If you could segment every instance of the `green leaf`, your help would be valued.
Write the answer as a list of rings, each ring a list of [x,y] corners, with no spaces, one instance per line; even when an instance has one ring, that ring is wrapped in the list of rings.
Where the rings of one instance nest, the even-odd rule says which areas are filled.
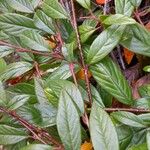
[[[24,44],[28,47],[35,50],[40,51],[48,51],[46,52],[50,51],[50,47],[49,43],[45,40],[44,39],[39,33],[32,31],[26,31],[22,33],[20,37],[21,41],[24,41]]]
[[[4,59],[0,58],[0,74],[2,72],[6,69],[7,65]]]
[[[148,150],[147,147],[146,143],[142,143],[144,144],[140,144],[132,147],[127,150]]]
[[[125,26],[111,26],[105,30],[98,36],[97,37],[93,42],[88,53],[87,59],[87,63],[90,64],[96,63],[101,60],[111,52],[119,42],[121,38],[125,28]]]
[[[13,51],[13,49],[7,46],[0,46],[0,58],[4,57],[12,53]]]
[[[119,141],[120,149],[121,150],[126,150],[126,149],[128,146],[132,138],[133,134],[132,132],[133,132],[131,128],[129,126],[123,125],[117,125],[116,128],[117,133]]]
[[[31,0],[33,8],[34,7],[35,8],[39,5],[40,5],[41,0]]]
[[[29,97],[30,96],[23,94],[25,95],[18,95],[14,97],[8,102],[7,106],[10,110],[14,110],[20,107],[26,103],[28,101]]]
[[[72,74],[70,70],[69,64],[65,63],[61,65],[56,69],[56,70],[51,73],[53,74],[49,74],[51,75],[47,78],[52,79],[66,79],[72,76]],[[73,66],[76,68],[74,68],[75,74],[78,70],[79,72],[79,66],[77,65]]]
[[[0,82],[0,106],[5,106],[6,108],[7,102],[6,92],[3,85],[1,81]]]
[[[128,29],[123,36],[121,43],[123,46],[132,51],[135,53],[137,53],[143,55],[150,56],[150,32],[143,27],[139,24],[134,24],[136,25],[130,25],[128,28]]]
[[[17,35],[22,32],[27,30],[31,30],[29,31],[36,29],[35,24],[34,26],[33,20],[29,18],[19,14],[11,13],[7,13],[3,14],[0,14],[0,29],[9,33],[9,34],[16,35]]]
[[[55,29],[54,24],[51,18],[46,15],[43,11],[40,10],[36,11],[36,12],[33,19],[34,19],[34,23],[36,27],[48,33],[53,34],[55,33]]]
[[[145,113],[147,114],[142,114],[138,115],[139,118],[143,120],[144,124],[146,124],[148,127],[150,124],[150,113]]]
[[[90,132],[93,145],[95,150],[101,150],[99,149],[106,150],[119,150],[119,145],[116,131],[114,126],[108,114],[100,107],[94,103],[92,107],[92,108],[90,116]]]
[[[132,105],[133,103],[132,97],[131,90],[127,82],[122,73],[116,64],[109,58],[105,58],[100,62],[99,63],[94,65],[90,67],[90,71],[91,71],[93,76],[96,80],[99,85],[109,93],[115,97],[119,101],[122,103],[129,105]]]
[[[54,18],[55,19],[60,19],[58,18],[67,19],[68,17],[68,15],[66,11],[65,10],[58,1],[59,0],[45,0],[43,5],[42,6],[43,10],[45,13],[46,14],[50,17]]]
[[[76,0],[80,5],[87,9],[90,9],[91,4],[90,1],[91,0]]]
[[[146,137],[147,142],[147,146],[148,150],[150,150],[150,131],[148,129]]]
[[[27,62],[22,62],[24,61],[20,62],[22,61],[14,63],[8,65],[4,71],[0,74],[0,78],[1,80],[5,80],[5,81],[11,78],[14,78],[20,76],[28,71],[32,69],[33,66],[31,66],[33,65]]]
[[[46,87],[49,87],[55,94],[59,99],[60,95],[60,94],[63,88],[66,91],[72,100],[76,105],[78,110],[79,110],[79,114],[82,115],[84,112],[84,104],[81,94],[79,90],[73,83],[66,80],[60,80],[56,79],[58,80],[47,80],[47,82],[45,83],[47,83]]]
[[[40,144],[31,144],[25,147],[21,148],[21,150],[52,150],[52,147],[48,145]]]
[[[28,138],[28,136],[24,130],[22,129],[16,128],[6,125],[1,124],[0,127],[0,144],[3,145],[8,145],[17,143],[27,138]]]
[[[33,13],[34,11],[34,9],[32,5],[31,0],[6,0],[11,7],[16,10],[22,12],[29,13]]]
[[[57,116],[57,128],[62,141],[65,147],[65,149],[72,150],[78,150],[80,149],[81,141],[81,135],[80,122],[78,112],[75,107],[71,97],[70,96],[66,90],[63,90],[61,93],[59,101],[58,111]]]
[[[12,12],[13,10],[12,9],[6,0],[1,0],[0,3],[0,12],[6,13],[7,12]]]
[[[135,7],[139,7],[142,1],[143,0],[131,0],[131,4]]]
[[[150,109],[150,97],[146,97],[136,100],[134,105],[136,108],[140,108],[143,109],[141,108],[146,109]]]
[[[146,127],[146,126],[142,120],[142,119],[139,118],[139,117],[132,113],[123,111],[118,111],[120,112],[115,112],[111,114],[112,116],[113,117],[120,122],[126,125],[132,126],[135,127],[139,127],[143,128]]]
[[[146,66],[142,69],[146,72],[150,72],[150,65]]]
[[[134,19],[124,15],[120,14],[114,14],[116,15],[111,15],[106,18],[102,23],[109,25],[124,25],[135,24],[136,22]]]
[[[140,86],[138,90],[139,93],[141,97],[150,97],[150,84],[146,84],[141,86]]]
[[[115,0],[115,5],[116,13],[118,14],[122,14],[127,16],[131,16],[132,12],[133,12],[134,8],[131,2],[133,0]]]

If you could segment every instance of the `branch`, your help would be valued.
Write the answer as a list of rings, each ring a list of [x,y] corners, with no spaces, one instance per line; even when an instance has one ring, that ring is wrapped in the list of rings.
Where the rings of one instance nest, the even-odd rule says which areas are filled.
[[[110,112],[120,111],[124,111],[136,113],[150,113],[150,109],[146,109],[132,108],[105,108],[105,111]]]
[[[76,34],[78,47],[80,53],[81,63],[84,70],[86,86],[87,91],[90,104],[92,105],[92,98],[90,85],[88,77],[88,66],[85,64],[84,57],[82,49],[80,36],[77,23],[75,9],[74,2],[75,1],[71,0],[71,4],[73,16],[73,23]]]
[[[40,52],[36,50],[32,50],[24,48],[11,44],[7,42],[3,41],[0,40],[0,45],[5,46],[7,46],[15,49],[17,53],[18,52],[27,52],[40,55],[47,56],[51,56],[52,58],[59,59],[63,59],[63,56],[58,53],[52,52],[53,53],[45,52]]]
[[[44,140],[42,139],[45,138],[50,142],[50,143],[55,145],[55,146],[59,148],[59,150],[64,150],[63,146],[55,139],[50,135],[49,134],[48,132],[29,123],[18,115],[17,115],[15,111],[10,111],[2,107],[0,107],[0,111],[12,117],[17,121],[29,131],[33,134],[33,138],[38,140],[42,143],[45,144],[49,144]]]

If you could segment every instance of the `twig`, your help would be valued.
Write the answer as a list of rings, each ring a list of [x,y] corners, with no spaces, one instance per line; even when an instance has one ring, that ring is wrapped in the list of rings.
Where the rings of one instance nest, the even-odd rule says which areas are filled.
[[[71,0],[71,4],[73,17],[73,22],[77,38],[77,40],[78,48],[80,52],[81,63],[84,70],[84,72],[86,80],[86,87],[87,91],[90,104],[92,105],[92,98],[90,85],[88,77],[88,66],[85,64],[84,59],[82,48],[81,43],[80,36],[77,24],[76,16],[74,2],[75,1]]]
[[[134,14],[137,20],[140,24],[144,26],[143,22],[142,21],[138,12],[138,10],[136,10],[136,12]]]
[[[105,108],[105,111],[110,112],[120,111],[124,111],[136,113],[150,113],[150,110],[149,109],[145,109],[131,108]]]
[[[50,53],[46,52],[41,52],[34,50],[32,50],[24,48],[11,44],[7,42],[3,41],[0,40],[0,45],[5,46],[7,46],[15,49],[17,53],[18,52],[27,52],[40,55],[46,56],[50,56],[56,59],[63,59],[63,56],[57,53],[53,52]]]
[[[50,141],[49,142],[53,144],[57,147],[61,147],[61,150],[64,150],[63,146],[55,139],[49,135],[49,133],[44,130],[33,125],[29,123],[18,115],[17,115],[15,111],[10,111],[2,107],[0,107],[0,111],[7,114],[8,115],[12,117],[17,121],[29,131],[33,134],[34,139],[37,139],[38,140],[44,144],[48,144],[47,142],[42,139],[44,138],[48,138],[46,139]]]
[[[37,77],[41,78],[41,73],[40,72],[39,65],[36,61],[34,64],[36,72]]]

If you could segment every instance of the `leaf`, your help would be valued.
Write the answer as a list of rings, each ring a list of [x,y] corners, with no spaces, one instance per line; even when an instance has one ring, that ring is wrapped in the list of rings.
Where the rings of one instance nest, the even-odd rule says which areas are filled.
[[[146,127],[146,126],[142,120],[142,119],[139,118],[139,117],[132,113],[123,111],[117,111],[119,112],[115,112],[111,114],[111,116],[120,122],[126,125],[132,126],[135,127],[139,127],[143,128]]]
[[[138,8],[140,5],[142,1],[143,0],[131,0],[131,4],[135,7]]]
[[[6,92],[3,85],[1,81],[0,82],[0,106],[5,106],[6,108],[7,102]]]
[[[73,102],[70,96],[66,90],[62,90],[59,101],[58,111],[57,116],[57,128],[62,141],[64,145],[65,149],[72,150],[78,150],[80,149],[81,141],[81,135],[80,122],[78,112],[75,107]]]
[[[72,74],[70,70],[69,64],[65,62],[65,63],[59,66],[56,70],[51,73],[53,74],[49,74],[51,75],[47,78],[52,79],[67,79],[72,76]],[[74,66],[74,70],[76,73],[79,69],[79,66],[77,65]]]
[[[145,28],[138,24],[134,24],[136,25],[131,25],[129,26],[127,31],[123,36],[121,43],[124,47],[134,52],[135,53],[137,53],[143,55],[150,56],[150,32],[145,29]]]
[[[146,143],[144,143],[142,144],[136,145],[128,149],[129,150],[148,150],[147,147]]]
[[[59,19],[59,18],[63,19],[67,19],[68,17],[68,15],[66,11],[65,10],[58,1],[59,0],[45,0],[42,6],[43,10],[45,13],[46,14],[50,17],[54,18],[55,19]]]
[[[13,53],[13,49],[9,47],[5,46],[0,46],[0,58],[4,57],[12,53]]]
[[[147,142],[147,146],[148,150],[150,150],[150,131],[148,129],[146,137]]]
[[[37,13],[34,14],[34,16],[33,20],[34,18],[34,23],[36,27],[48,33],[53,34],[55,33],[55,29],[52,19],[46,15],[43,11],[39,10],[35,12]]]
[[[7,125],[1,124],[0,127],[0,144],[3,145],[8,145],[17,143],[27,138],[28,138],[28,136],[24,130],[22,129],[12,127]]]
[[[136,100],[134,105],[136,108],[140,108],[143,109],[141,108],[146,109],[150,109],[150,97],[146,97]]]
[[[131,2],[133,0],[115,0],[115,5],[116,13],[118,14],[122,14],[127,16],[131,16],[132,13],[134,9],[134,7]]]
[[[116,130],[115,132],[115,128],[108,114],[100,107],[94,103],[92,107],[91,113],[90,116],[90,132],[93,145],[95,150],[101,150],[99,149],[106,150],[119,150],[119,145]]]
[[[150,66],[148,66],[150,65],[146,66],[142,69],[146,72],[150,72]]]
[[[52,150],[52,147],[48,145],[40,144],[31,144],[25,147],[21,148],[21,150]]]
[[[4,59],[0,58],[0,74],[2,72],[6,69],[7,65]]]
[[[125,26],[111,26],[105,30],[98,36],[97,37],[93,42],[88,53],[87,59],[87,63],[89,64],[93,64],[96,63],[101,60],[110,53],[119,42],[121,38],[125,28]]]
[[[26,103],[28,101],[29,97],[30,96],[23,94],[25,95],[21,94],[23,95],[17,95],[12,98],[8,103],[7,105],[10,110],[14,110],[20,107]]]
[[[109,93],[115,97],[119,101],[124,104],[131,105],[133,104],[132,96],[130,87],[129,86],[126,80],[119,69],[113,61],[109,58],[105,58],[100,62],[99,63],[94,65],[90,67],[90,71],[92,72],[93,76],[99,85]]]
[[[32,5],[31,0],[6,0],[11,7],[16,10],[22,12],[29,13],[33,13],[34,11],[34,9]]]
[[[150,97],[150,84],[146,84],[141,86],[140,86],[138,90],[139,93],[141,97]],[[146,82],[144,83],[147,83],[147,79]]]
[[[45,40],[44,39],[39,33],[32,31],[26,31],[22,33],[20,37],[21,41],[24,41],[24,44],[28,47],[37,51],[48,51],[46,52],[50,51],[50,47],[48,42]]]
[[[81,94],[79,90],[72,82],[65,80],[60,80],[56,79],[58,80],[47,80],[46,83],[46,87],[49,87],[55,94],[59,99],[62,89],[64,89],[70,97],[74,103],[75,104],[76,104],[78,111],[79,109],[79,114],[82,115],[83,115],[84,111],[84,104]]]
[[[19,76],[23,74],[32,69],[33,66],[31,66],[33,65],[27,62],[20,61],[20,62],[13,63],[8,65],[4,71],[0,74],[0,78],[1,80],[5,80],[5,81],[11,78],[14,78]]]
[[[31,3],[32,1],[32,6],[35,8],[39,6],[37,5],[40,5],[41,0],[32,0]]]
[[[90,9],[91,4],[90,1],[91,0],[76,0],[80,5],[87,9]]]
[[[12,9],[6,0],[1,0],[0,3],[0,11],[2,12],[6,12],[4,13],[8,12],[12,12],[13,10]]]
[[[19,14],[11,13],[7,13],[3,14],[0,14],[0,29],[13,35],[17,35],[22,32],[28,30],[35,30],[36,28],[34,24],[32,19],[29,18]]]
[[[124,49],[124,53],[125,61],[128,63],[126,64],[130,64],[135,54],[127,49],[125,47]]]
[[[102,23],[109,25],[125,25],[134,24],[137,22],[135,20],[127,16],[120,14],[114,14],[116,15],[111,15],[106,18]]]
[[[150,113],[145,113],[147,114],[142,114],[138,115],[139,118],[143,120],[144,124],[146,124],[148,127],[150,124]]]

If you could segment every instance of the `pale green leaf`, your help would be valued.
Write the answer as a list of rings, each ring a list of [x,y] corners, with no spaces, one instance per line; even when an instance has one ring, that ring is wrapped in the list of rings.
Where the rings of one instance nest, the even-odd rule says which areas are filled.
[[[29,144],[29,145],[20,149],[21,150],[53,150],[51,146],[42,144]]]

